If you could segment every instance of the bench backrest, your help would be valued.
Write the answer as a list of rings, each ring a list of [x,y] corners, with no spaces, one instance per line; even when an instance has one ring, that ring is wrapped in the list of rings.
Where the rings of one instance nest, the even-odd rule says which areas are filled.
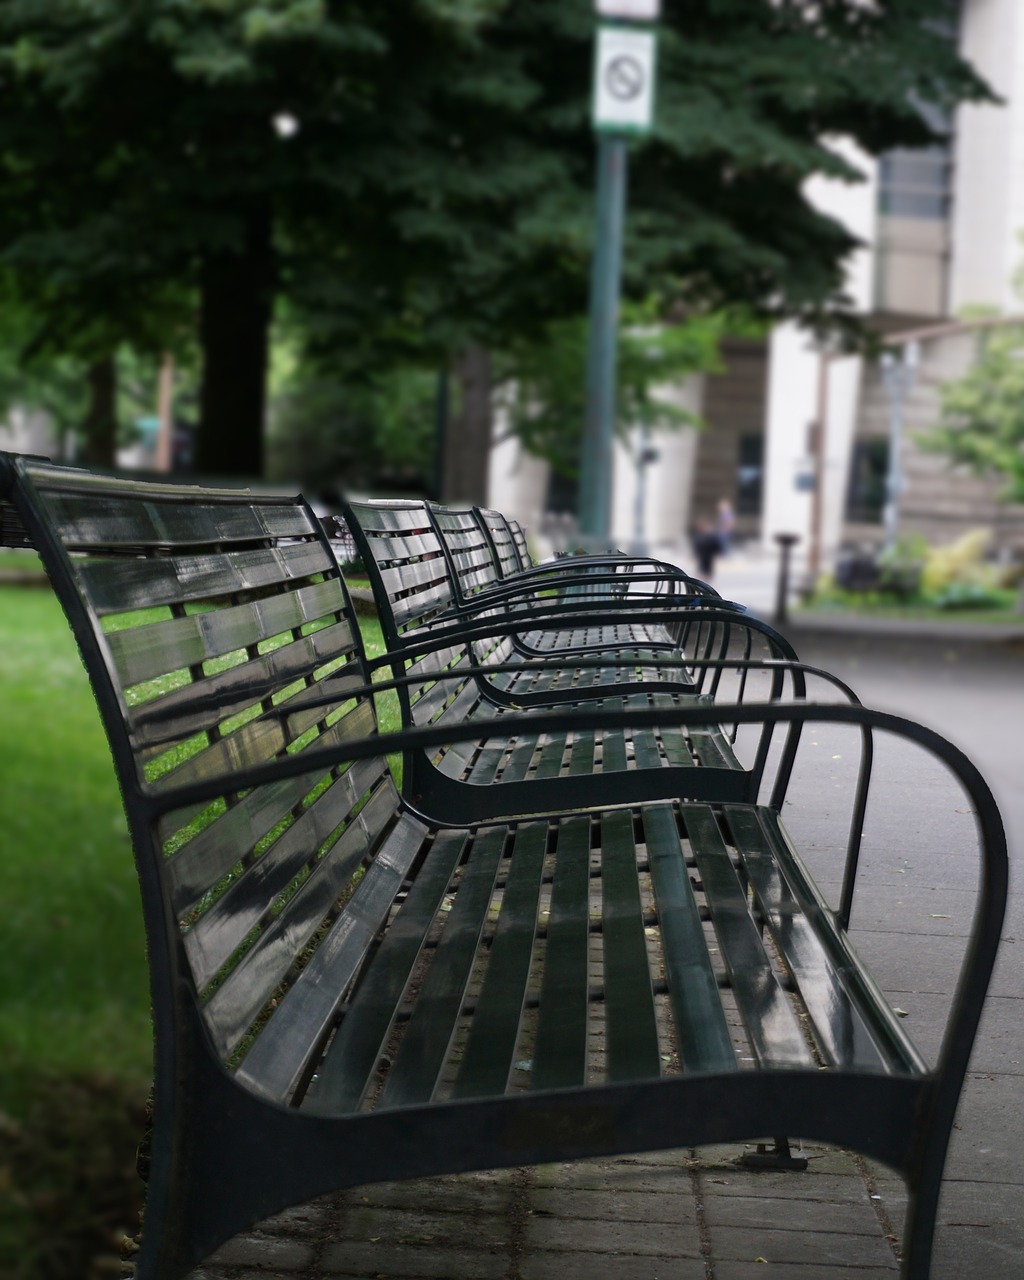
[[[434,506],[429,511],[450,564],[456,596],[462,602],[478,592],[501,581],[503,574],[482,521],[475,510]]]
[[[405,632],[423,625],[454,604],[455,598],[449,566],[426,502],[421,500],[355,500],[344,504],[344,515],[368,574],[377,600],[380,620],[388,648],[398,643]]]
[[[0,503],[14,504],[19,520],[4,519],[13,535],[21,524],[40,553],[83,653],[106,727],[133,835],[153,974],[158,1051],[172,1054],[179,1037],[159,1020],[189,992],[211,1045],[224,1065],[233,1065],[287,1008],[296,955],[313,964],[320,940],[330,934],[344,896],[373,859],[396,814],[399,799],[385,760],[375,757],[285,777],[303,751],[334,747],[376,732],[361,643],[348,595],[326,537],[303,500],[115,481],[0,454]],[[261,1088],[284,1097],[297,1085],[303,1062],[263,1074]],[[269,764],[283,775],[246,785],[245,774]]]
[[[509,518],[508,522],[513,541],[517,551],[521,568],[526,569],[532,567],[535,563],[528,547],[526,532],[521,523],[517,520]]]
[[[511,521],[498,511],[479,507],[475,509],[478,519],[489,539],[500,577],[505,578],[532,566],[532,560],[526,552],[525,536],[520,526],[516,526],[519,533],[518,537]]]

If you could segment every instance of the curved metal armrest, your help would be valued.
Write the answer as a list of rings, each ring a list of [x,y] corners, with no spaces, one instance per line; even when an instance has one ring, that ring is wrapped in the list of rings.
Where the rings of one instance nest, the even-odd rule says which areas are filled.
[[[623,579],[632,580],[638,572],[650,579],[684,584],[695,589],[693,593],[719,599],[719,592],[711,585],[673,564],[651,557],[630,557],[616,553],[604,555],[569,556],[535,565],[511,574],[494,584],[494,589],[503,586],[521,586],[525,589],[537,580],[548,586],[553,576],[567,580],[565,585],[578,585],[571,580],[581,575],[589,579],[591,572],[599,569],[621,583]]]
[[[430,622],[403,634],[402,641],[370,665],[382,665],[384,661],[415,657],[418,653],[521,632],[525,625],[536,631],[557,631],[566,628],[568,616],[574,626],[607,626],[640,621],[666,624],[723,622],[762,632],[786,656],[796,660],[796,655],[788,641],[769,624],[749,613],[744,606],[718,600],[709,605],[697,597],[660,597],[655,605],[646,600],[623,597],[615,602],[615,608],[602,607],[595,611],[594,601],[564,602],[551,609],[532,609],[528,617],[494,614],[491,606],[480,605],[480,619],[445,612],[435,616]]]

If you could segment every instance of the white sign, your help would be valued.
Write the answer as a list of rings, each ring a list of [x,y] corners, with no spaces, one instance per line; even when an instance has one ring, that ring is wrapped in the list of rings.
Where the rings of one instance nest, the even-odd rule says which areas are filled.
[[[596,50],[594,97],[594,125],[599,129],[635,131],[649,130],[653,117],[656,40],[653,33],[611,27],[599,29]]]
[[[656,21],[660,15],[660,0],[596,0],[596,7],[598,12],[606,17],[637,21],[641,20],[650,21]]]

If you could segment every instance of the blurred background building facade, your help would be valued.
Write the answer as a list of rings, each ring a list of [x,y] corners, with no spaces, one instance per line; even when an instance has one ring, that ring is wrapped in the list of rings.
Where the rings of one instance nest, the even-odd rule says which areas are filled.
[[[915,433],[936,423],[942,384],[964,375],[993,316],[1010,317],[1024,309],[1014,283],[1024,260],[1024,9],[1019,0],[962,0],[959,25],[950,24],[949,35],[1002,99],[1002,105],[963,106],[951,120],[934,119],[949,140],[926,150],[890,152],[879,160],[848,151],[866,181],[854,186],[817,178],[810,187],[815,203],[850,228],[865,245],[849,263],[847,291],[868,324],[913,363],[902,402],[900,529],[943,542],[979,525],[993,528],[1000,546],[1024,550],[1024,508],[998,503],[999,482],[952,470],[947,458],[916,448]],[[881,361],[830,354],[794,324],[780,324],[763,341],[746,339],[725,344],[725,370],[665,391],[702,415],[709,430],[666,434],[651,442],[657,457],[645,466],[638,449],[618,448],[612,533],[621,542],[642,536],[653,543],[682,541],[695,520],[713,515],[720,498],[729,499],[737,515],[737,536],[770,543],[778,533],[798,533],[804,553],[827,566],[841,545],[882,543],[884,536],[885,483],[891,446],[892,393]],[[548,493],[546,468],[508,444],[494,451],[490,499],[538,528]]]

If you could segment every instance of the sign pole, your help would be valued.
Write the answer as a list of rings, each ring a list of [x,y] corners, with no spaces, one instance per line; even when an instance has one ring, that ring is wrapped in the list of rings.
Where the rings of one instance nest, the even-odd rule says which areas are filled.
[[[597,540],[608,538],[611,522],[611,487],[617,382],[617,348],[622,246],[626,201],[628,143],[622,135],[601,134],[598,144],[597,228],[590,283],[590,313],[586,375],[585,416],[580,472],[579,525],[583,538]]]
[[[611,531],[612,483],[616,410],[619,303],[626,201],[629,135],[648,132],[653,115],[655,34],[642,26],[659,17],[660,0],[595,0],[598,12],[615,23],[598,28],[595,52],[594,125],[598,133],[597,168],[596,236],[591,270],[585,400],[578,497],[579,529],[584,544],[607,543]]]

